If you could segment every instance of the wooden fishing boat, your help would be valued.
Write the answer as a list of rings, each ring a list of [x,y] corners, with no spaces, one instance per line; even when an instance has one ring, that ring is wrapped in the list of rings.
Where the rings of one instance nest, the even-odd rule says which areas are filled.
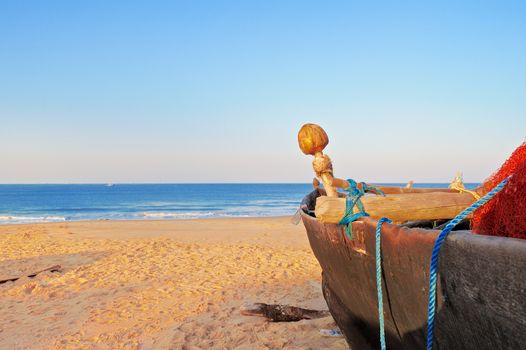
[[[456,230],[448,236],[440,253],[434,349],[526,349],[526,241],[517,239],[479,235],[463,230]],[[380,349],[379,324],[375,270],[375,239],[376,221],[366,216],[352,223],[353,240],[346,238],[344,226],[328,223],[322,223],[314,217],[316,198],[326,193],[321,189],[317,189],[305,197],[301,206],[301,216],[313,251],[322,268],[323,294],[333,317],[353,350]],[[440,231],[385,223],[382,229],[382,250],[384,306],[386,341],[388,349],[424,349],[426,345],[427,314],[430,258],[434,242]]]

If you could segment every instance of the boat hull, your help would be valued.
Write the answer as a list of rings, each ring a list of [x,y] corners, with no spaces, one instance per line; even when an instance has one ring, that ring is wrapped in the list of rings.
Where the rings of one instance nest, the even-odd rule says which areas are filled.
[[[521,240],[472,234],[468,231],[454,231],[447,238],[440,254],[437,293],[437,312],[435,320],[435,340],[434,349],[526,349],[526,242]],[[375,267],[375,236],[376,222],[368,217],[353,224],[353,241],[347,239],[342,226],[331,224],[322,224],[306,212],[314,209],[315,199],[319,194],[315,190],[305,198],[302,204],[302,220],[305,225],[311,247],[322,268],[322,279],[323,293],[332,314],[352,349],[378,349],[380,345]],[[424,349],[427,324],[427,308],[429,277],[429,261],[433,245],[439,231],[402,227],[385,223],[382,232],[382,254],[384,305],[384,313],[387,347],[391,349]]]

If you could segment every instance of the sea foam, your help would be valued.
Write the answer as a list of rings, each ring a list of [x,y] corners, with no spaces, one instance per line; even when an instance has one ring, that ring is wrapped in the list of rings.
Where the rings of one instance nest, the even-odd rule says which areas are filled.
[[[48,222],[59,222],[66,221],[66,217],[56,216],[27,216],[7,215],[0,215],[0,223],[9,224],[27,223]]]
[[[156,218],[160,219],[173,218],[191,218],[210,217],[214,216],[214,212],[145,212],[140,215],[146,218]]]

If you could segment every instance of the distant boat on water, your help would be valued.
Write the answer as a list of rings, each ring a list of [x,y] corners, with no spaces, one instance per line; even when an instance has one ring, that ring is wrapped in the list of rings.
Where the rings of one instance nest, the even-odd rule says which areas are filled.
[[[108,183],[104,186],[108,187],[112,187],[114,184],[112,183]]]

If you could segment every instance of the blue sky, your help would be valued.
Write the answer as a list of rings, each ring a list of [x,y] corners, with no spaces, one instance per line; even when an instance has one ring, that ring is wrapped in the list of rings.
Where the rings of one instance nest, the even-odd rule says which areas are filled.
[[[312,177],[311,160],[300,152],[296,143],[296,132],[304,122],[321,123],[332,140],[326,150],[333,160],[336,176],[368,181],[448,182],[458,169],[464,172],[465,181],[481,181],[497,168],[526,137],[526,4],[519,1],[400,1],[165,1],[4,1],[0,3],[0,183],[85,182],[308,182]]]

